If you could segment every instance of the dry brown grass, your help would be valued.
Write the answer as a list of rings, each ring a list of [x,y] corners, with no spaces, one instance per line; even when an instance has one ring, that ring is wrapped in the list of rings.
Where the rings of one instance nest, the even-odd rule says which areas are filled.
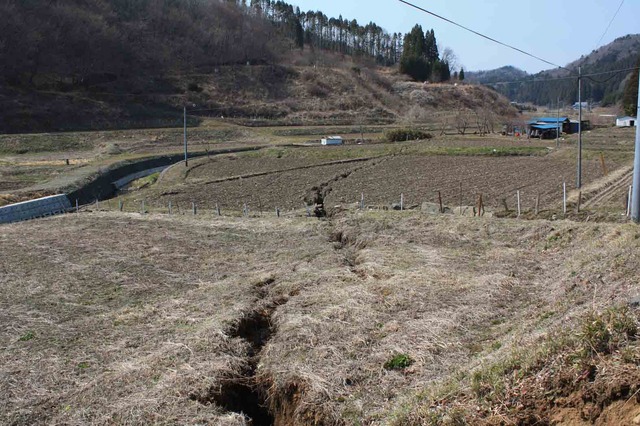
[[[0,277],[1,331],[0,422],[6,424],[62,423],[67,424],[203,424],[244,424],[239,414],[230,415],[214,405],[204,405],[189,398],[219,385],[222,378],[236,374],[246,365],[247,344],[229,336],[229,330],[246,313],[252,310],[258,298],[255,285],[274,273],[278,280],[276,293],[284,297],[303,281],[287,268],[301,262],[303,269],[321,269],[326,258],[316,251],[325,240],[316,223],[305,224],[286,221],[280,223],[182,220],[178,218],[95,215],[65,216],[3,227],[0,231]]]
[[[260,353],[255,374],[276,414],[276,424],[383,424],[412,419],[420,425],[423,396],[435,383],[450,380],[508,356],[515,349],[530,345],[551,329],[567,325],[586,312],[637,297],[638,267],[634,257],[640,243],[636,226],[624,225],[445,217],[406,212],[344,213],[327,222],[312,219],[226,218],[98,213],[74,215],[0,227],[0,304],[0,348],[0,421],[11,424],[55,423],[76,424],[243,424],[243,417],[203,401],[228,378],[240,375],[250,361],[248,344],[230,331],[247,313],[273,306],[273,334]],[[405,369],[387,370],[384,364],[400,353],[414,361]]]

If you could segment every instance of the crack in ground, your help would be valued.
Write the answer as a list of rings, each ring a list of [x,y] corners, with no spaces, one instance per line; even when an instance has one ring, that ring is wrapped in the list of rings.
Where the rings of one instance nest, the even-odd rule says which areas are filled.
[[[314,213],[317,218],[326,217],[327,213],[324,204],[324,200],[332,190],[332,184],[341,180],[346,179],[352,174],[367,167],[374,167],[380,163],[387,160],[391,156],[385,156],[372,159],[367,159],[362,166],[351,169],[341,173],[333,177],[329,180],[311,188],[308,195],[304,199],[305,203],[310,204],[314,206]]]
[[[267,344],[275,331],[272,321],[273,314],[277,308],[287,302],[286,298],[273,299],[263,304],[259,303],[266,300],[270,286],[276,281],[271,278],[254,285],[258,299],[255,304],[261,305],[242,317],[238,323],[228,331],[228,335],[233,338],[239,338],[248,343],[249,347],[247,351],[247,367],[242,371],[238,372],[235,376],[221,379],[218,385],[209,389],[208,393],[203,397],[192,394],[191,398],[205,404],[214,403],[229,412],[239,413],[248,418],[248,424],[255,426],[271,426],[275,424],[275,415],[269,411],[267,400],[267,391],[261,384],[257,376],[257,367],[260,361],[262,348]]]

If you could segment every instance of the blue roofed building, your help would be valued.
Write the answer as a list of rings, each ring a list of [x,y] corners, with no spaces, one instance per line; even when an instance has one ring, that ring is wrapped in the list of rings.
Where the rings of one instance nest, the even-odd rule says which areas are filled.
[[[558,137],[561,133],[571,133],[570,122],[569,117],[542,117],[531,120],[527,123],[528,133],[528,137],[536,137],[544,139],[550,139]]]

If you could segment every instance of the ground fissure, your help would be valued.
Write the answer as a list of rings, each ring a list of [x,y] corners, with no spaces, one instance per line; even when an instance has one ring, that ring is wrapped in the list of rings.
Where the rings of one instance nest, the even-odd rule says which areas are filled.
[[[275,415],[271,413],[267,403],[268,392],[258,376],[258,366],[260,362],[262,349],[269,342],[275,330],[272,320],[273,315],[278,306],[286,303],[286,299],[282,298],[269,299],[269,289],[275,283],[275,279],[270,278],[261,281],[254,286],[257,298],[254,309],[242,316],[238,322],[227,331],[229,337],[243,340],[247,344],[246,357],[246,366],[234,375],[229,377],[223,378],[202,397],[193,395],[192,398],[204,404],[214,403],[227,411],[244,415],[252,426],[270,426],[275,424]]]

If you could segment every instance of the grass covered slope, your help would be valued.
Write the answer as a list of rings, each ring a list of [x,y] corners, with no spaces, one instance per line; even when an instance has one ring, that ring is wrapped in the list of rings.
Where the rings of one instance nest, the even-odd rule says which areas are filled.
[[[239,329],[243,318],[263,306],[279,303],[308,283],[308,274],[318,279],[335,261],[333,252],[320,250],[326,238],[318,223],[272,222],[203,221],[107,215],[66,216],[4,227],[0,230],[0,298],[2,330],[0,334],[0,424],[64,423],[69,424],[177,424],[243,424],[241,414],[232,414],[210,402],[224,378],[243,377],[250,364],[248,354],[253,347]]]
[[[450,424],[458,418],[476,424],[498,414],[507,424],[518,423],[524,407],[504,403],[512,388],[500,384],[539,371],[580,376],[585,370],[552,363],[553,358],[517,355],[538,353],[554,341],[554,354],[567,353],[582,343],[585,320],[612,306],[624,305],[637,295],[639,235],[636,226],[435,216],[412,212],[357,213],[344,211],[326,222],[303,218],[226,218],[105,213],[86,213],[0,227],[0,275],[2,314],[0,365],[1,422],[10,424],[55,423],[122,423],[245,424],[244,412],[257,424]],[[639,359],[630,326],[616,327],[611,350],[584,355],[596,360],[610,372],[609,361],[636,371]],[[526,405],[529,415],[549,424],[556,406],[581,411],[580,401],[555,394],[548,397],[546,406]],[[595,420],[612,404],[628,401],[624,409],[640,411],[633,397],[638,385],[630,382],[620,393],[600,402],[604,409],[590,412]],[[588,335],[596,348],[602,325]],[[634,311],[627,311],[625,324],[635,323]],[[627,375],[605,376],[620,383]],[[258,409],[261,402],[271,409],[270,415]]]

